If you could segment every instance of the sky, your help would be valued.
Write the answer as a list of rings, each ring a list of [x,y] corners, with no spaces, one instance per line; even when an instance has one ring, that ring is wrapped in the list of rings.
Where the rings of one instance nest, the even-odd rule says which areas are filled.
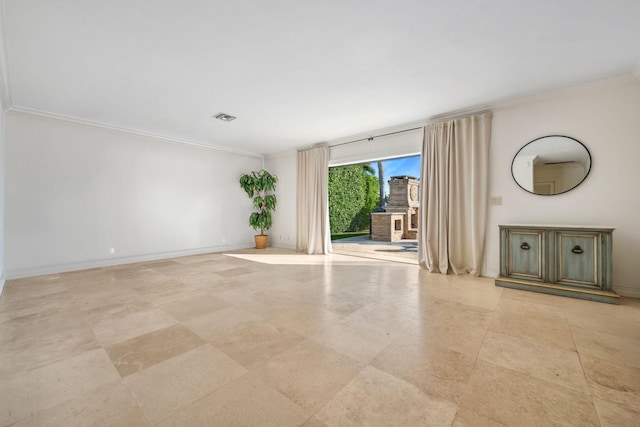
[[[393,159],[383,161],[385,180],[385,194],[389,195],[388,179],[393,176],[412,176],[420,179],[420,155],[415,156]],[[375,171],[375,175],[378,177],[377,162],[371,162],[370,164]]]

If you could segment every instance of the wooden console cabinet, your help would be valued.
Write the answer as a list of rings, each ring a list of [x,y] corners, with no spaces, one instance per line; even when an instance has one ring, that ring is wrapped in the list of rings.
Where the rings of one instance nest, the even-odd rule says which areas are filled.
[[[500,275],[494,283],[499,286],[616,304],[619,304],[619,296],[612,291],[612,238],[613,228],[602,228],[558,226],[520,225],[500,225]]]

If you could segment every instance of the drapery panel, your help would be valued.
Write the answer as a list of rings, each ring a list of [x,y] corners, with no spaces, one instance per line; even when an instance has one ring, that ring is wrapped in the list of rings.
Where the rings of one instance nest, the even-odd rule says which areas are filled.
[[[491,133],[491,112],[464,118],[431,124],[425,127],[422,151],[421,178],[421,205],[419,217],[418,244],[419,264],[431,272],[480,275],[484,254],[488,201],[489,150]]]
[[[329,223],[328,192],[329,146],[322,146],[298,152],[297,167],[297,250],[313,254],[328,254],[331,250]]]

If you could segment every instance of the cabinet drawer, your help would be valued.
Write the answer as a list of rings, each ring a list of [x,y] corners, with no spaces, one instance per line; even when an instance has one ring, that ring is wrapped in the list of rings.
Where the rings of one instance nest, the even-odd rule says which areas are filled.
[[[538,230],[508,230],[506,237],[507,241],[507,267],[506,276],[510,277],[523,278],[543,281],[545,278],[545,261],[543,255],[543,250],[545,243],[545,232]]]
[[[556,268],[556,283],[563,284],[602,287],[601,274],[601,268],[599,264],[601,246],[600,243],[600,233],[558,231],[556,234],[557,261]]]

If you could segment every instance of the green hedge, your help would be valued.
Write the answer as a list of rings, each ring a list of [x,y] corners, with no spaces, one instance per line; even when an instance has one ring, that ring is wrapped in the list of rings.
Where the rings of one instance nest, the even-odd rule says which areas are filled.
[[[373,174],[373,170],[369,164],[329,168],[329,194],[330,228],[332,233],[359,231],[369,228],[369,215],[379,203],[379,186],[378,179]]]

